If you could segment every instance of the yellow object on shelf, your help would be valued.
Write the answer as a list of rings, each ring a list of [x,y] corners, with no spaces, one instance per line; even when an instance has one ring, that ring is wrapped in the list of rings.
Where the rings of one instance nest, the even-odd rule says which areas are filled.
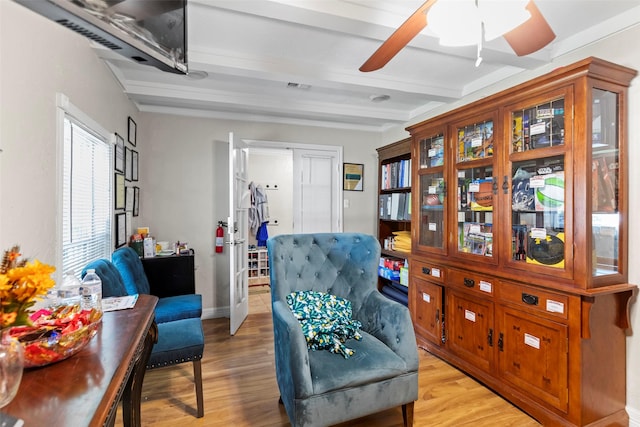
[[[405,252],[410,252],[411,248],[411,231],[396,231],[392,233],[394,236],[394,250]]]

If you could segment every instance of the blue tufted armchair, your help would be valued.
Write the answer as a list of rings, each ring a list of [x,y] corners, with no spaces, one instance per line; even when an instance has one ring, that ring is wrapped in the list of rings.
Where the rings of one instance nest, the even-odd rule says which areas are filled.
[[[283,404],[293,427],[302,426],[328,426],[402,405],[404,425],[411,426],[413,422],[413,406],[418,397],[418,353],[412,322],[407,308],[384,297],[377,289],[377,269],[380,253],[380,245],[374,237],[355,233],[281,235],[270,238],[267,243],[271,280],[276,376]],[[363,337],[362,341],[348,340],[347,345],[356,353],[348,359],[325,350],[309,351],[300,325],[287,304],[285,296],[295,291],[317,291],[329,293],[351,301],[354,318],[362,323],[361,333]]]

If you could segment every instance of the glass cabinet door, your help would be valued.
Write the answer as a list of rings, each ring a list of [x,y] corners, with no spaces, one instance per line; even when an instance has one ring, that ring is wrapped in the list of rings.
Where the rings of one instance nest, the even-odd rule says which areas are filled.
[[[565,233],[564,222],[565,214],[564,155],[528,160],[512,163],[511,177],[512,175],[511,260],[520,263],[532,264],[558,268],[564,268],[565,252]]]
[[[572,234],[565,235],[565,173],[570,157],[566,157],[571,145],[565,142],[565,99],[567,95],[564,91],[532,103],[528,107],[511,109],[511,141],[510,168],[506,171],[511,180],[510,225],[505,231],[511,234],[504,237],[510,240],[510,256],[506,261],[515,267],[535,270],[565,277],[570,274],[571,260],[566,259],[572,240]]]
[[[475,121],[456,126],[457,159],[456,163],[455,174],[457,189],[457,211],[456,241],[452,243],[458,254],[468,254],[480,256],[486,259],[493,259],[494,255],[493,225],[494,221],[494,207],[497,201],[497,182],[494,182],[493,152],[494,148],[494,138],[493,119]]]
[[[559,98],[552,101],[546,102],[518,110],[512,112],[512,152],[521,152],[538,149],[562,145],[564,144],[564,98]]]
[[[444,172],[445,153],[444,148],[444,133],[438,133],[434,135],[419,139],[418,150],[419,165],[418,174],[418,201],[420,214],[418,228],[418,248],[441,252],[445,250],[446,238],[445,229],[446,225],[445,218],[446,186]]]
[[[457,234],[457,249],[459,253],[473,254],[488,257],[493,257],[493,209],[495,192],[492,166],[484,166],[459,170],[457,174],[457,201],[458,205]]]
[[[592,273],[594,277],[612,274],[619,272],[619,237],[621,220],[619,208],[618,192],[620,183],[619,158],[620,151],[618,130],[619,122],[618,117],[619,113],[618,108],[619,102],[617,93],[599,89],[592,89],[592,128],[591,132],[592,140],[591,148],[592,196],[591,204],[592,208]]]

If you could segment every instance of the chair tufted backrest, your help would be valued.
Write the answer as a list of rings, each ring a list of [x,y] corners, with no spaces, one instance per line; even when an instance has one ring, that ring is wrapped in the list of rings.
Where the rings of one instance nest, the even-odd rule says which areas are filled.
[[[127,295],[127,291],[120,274],[116,267],[109,261],[105,259],[99,259],[89,263],[83,270],[80,277],[84,277],[89,269],[94,269],[96,273],[100,278],[102,283],[102,298],[121,296]]]
[[[150,286],[144,270],[144,268],[136,251],[130,247],[126,246],[118,249],[112,253],[112,261],[121,274],[126,289],[129,294],[150,294]]]
[[[302,234],[278,235],[269,239],[267,245],[270,269],[270,281],[273,301],[284,300],[290,292],[310,290],[325,292],[347,299],[351,302],[355,318],[367,296],[373,291],[377,290],[377,271],[380,255],[380,245],[375,237],[358,233],[317,233],[315,234]]]

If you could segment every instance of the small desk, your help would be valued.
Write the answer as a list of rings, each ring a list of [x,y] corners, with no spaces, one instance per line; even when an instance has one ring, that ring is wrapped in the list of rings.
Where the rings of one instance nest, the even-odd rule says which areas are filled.
[[[25,370],[17,395],[12,402],[0,411],[23,419],[25,427],[48,426],[113,426],[119,401],[123,401],[123,421],[125,426],[140,426],[140,409],[141,389],[147,361],[157,337],[157,328],[154,321],[154,309],[158,298],[148,295],[140,295],[135,307],[131,309],[104,313],[102,324],[88,345],[77,354],[63,361],[44,367]]]
[[[195,271],[194,254],[182,255],[158,256],[141,259],[145,273],[149,283],[150,289],[150,293],[161,298],[195,293]]]

